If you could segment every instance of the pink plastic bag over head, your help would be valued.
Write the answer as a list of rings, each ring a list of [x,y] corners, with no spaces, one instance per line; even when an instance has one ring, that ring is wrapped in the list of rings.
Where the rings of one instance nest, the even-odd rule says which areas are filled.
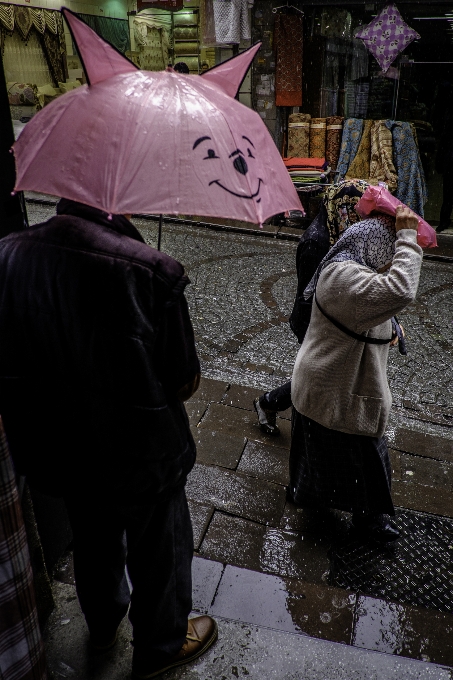
[[[363,217],[370,215],[373,211],[395,216],[397,207],[400,206],[408,207],[394,196],[383,186],[375,186],[371,185],[367,189],[357,204],[356,207],[357,212]],[[436,232],[423,218],[419,217],[417,235],[417,239],[418,245],[423,248],[431,248],[437,246]]]

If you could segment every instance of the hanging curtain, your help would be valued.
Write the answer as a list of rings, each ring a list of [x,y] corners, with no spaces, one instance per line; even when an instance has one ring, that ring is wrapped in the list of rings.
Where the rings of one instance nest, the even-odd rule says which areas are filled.
[[[58,37],[47,31],[41,37],[41,42],[46,59],[55,85],[58,86],[58,82],[65,82],[66,78],[65,72],[61,58],[60,45]]]
[[[274,43],[276,66],[275,76],[276,106],[302,106],[302,72],[303,22],[302,15],[281,14],[277,13],[275,18],[274,35]]]
[[[130,50],[130,44],[129,25],[127,20],[106,17],[102,17],[81,13],[77,15],[84,21],[97,33],[105,40],[112,44],[117,50],[124,54],[128,50]]]
[[[68,76],[65,55],[65,45],[63,19],[60,12],[44,10],[44,15],[46,26],[46,30],[41,38],[44,53],[46,57],[52,77],[56,85],[61,82],[65,82]]]
[[[65,56],[66,50],[63,21],[60,11],[26,7],[19,5],[9,5],[0,3],[0,26],[2,39],[1,44],[3,53],[5,32],[10,35],[17,33],[23,41],[31,41],[33,32],[38,35],[47,64],[55,85],[66,80],[67,76],[67,70]]]

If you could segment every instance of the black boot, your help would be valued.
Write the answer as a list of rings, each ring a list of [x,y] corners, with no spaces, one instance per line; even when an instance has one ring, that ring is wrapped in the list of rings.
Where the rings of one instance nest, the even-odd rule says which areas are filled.
[[[277,412],[267,409],[263,407],[263,403],[264,397],[262,396],[255,399],[253,403],[256,412],[258,416],[259,423],[261,431],[272,436],[278,436],[280,433],[279,427],[276,423],[276,418]]]
[[[440,222],[436,229],[436,232],[439,233],[448,229],[451,227],[451,221],[449,220],[446,222]]]
[[[394,541],[399,538],[400,534],[399,530],[391,523],[387,515],[376,513],[369,513],[367,514],[358,512],[353,514],[352,523],[355,530],[362,535],[368,538],[383,542],[389,542]]]

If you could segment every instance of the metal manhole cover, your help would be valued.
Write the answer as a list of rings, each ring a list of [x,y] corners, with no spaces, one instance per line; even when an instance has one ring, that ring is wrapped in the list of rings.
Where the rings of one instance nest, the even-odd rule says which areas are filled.
[[[329,556],[331,563],[329,581],[333,585],[384,599],[430,608],[449,613],[453,613],[453,520],[401,510],[394,519],[395,524],[401,532],[399,540],[393,544],[378,544],[374,542],[365,543],[351,534],[337,541],[329,550]]]

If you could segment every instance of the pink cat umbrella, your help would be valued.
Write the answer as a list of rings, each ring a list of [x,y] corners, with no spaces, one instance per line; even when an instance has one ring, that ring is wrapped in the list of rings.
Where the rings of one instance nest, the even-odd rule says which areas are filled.
[[[236,93],[259,45],[199,76],[176,73],[172,70],[153,72],[139,70],[66,8],[63,12],[79,50],[89,83],[60,97],[34,116],[13,147],[17,166],[16,190],[33,190],[75,200],[113,214],[147,213],[186,214],[237,219],[261,224],[270,216],[289,210],[302,210],[299,199],[278,151],[259,115],[234,99]]]

